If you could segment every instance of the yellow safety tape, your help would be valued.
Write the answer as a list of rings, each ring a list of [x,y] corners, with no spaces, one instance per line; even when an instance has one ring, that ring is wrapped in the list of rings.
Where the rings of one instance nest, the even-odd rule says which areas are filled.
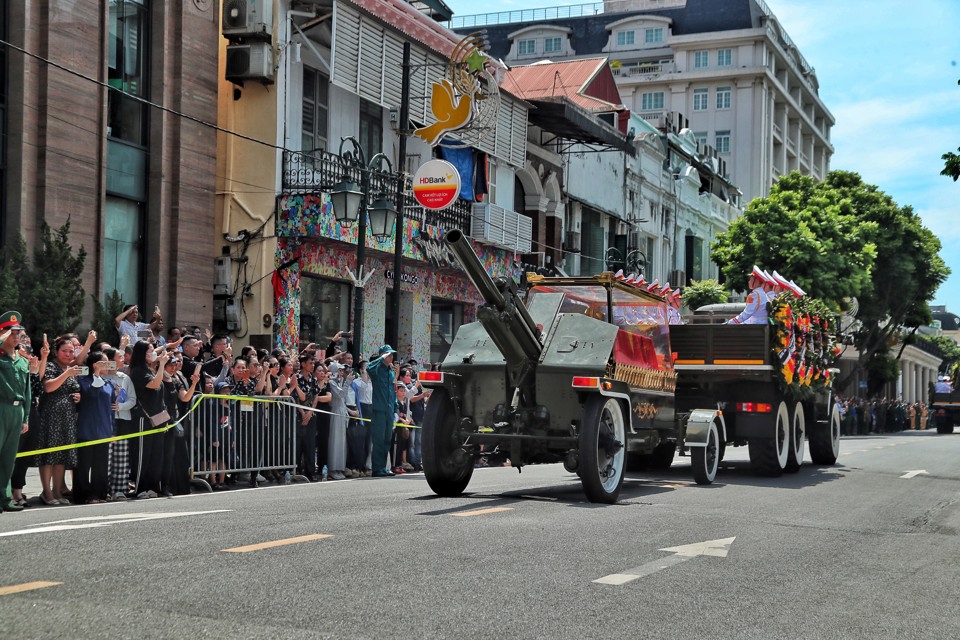
[[[285,405],[317,413],[322,413],[334,416],[339,414],[328,411],[284,401],[278,399],[216,394],[201,394],[183,416],[176,421],[165,426],[125,435],[111,437],[65,445],[18,453],[16,458],[32,456],[107,443],[162,433],[166,432],[178,425],[194,412],[202,401],[206,399],[220,399],[277,404],[281,403]],[[416,425],[412,425],[396,422],[394,427],[415,428],[422,428]],[[370,418],[358,418],[348,417],[349,420],[359,420],[370,422]]]

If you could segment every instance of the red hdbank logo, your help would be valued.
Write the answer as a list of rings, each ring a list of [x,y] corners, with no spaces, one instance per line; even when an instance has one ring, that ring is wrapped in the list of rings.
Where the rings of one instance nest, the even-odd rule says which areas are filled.
[[[460,190],[460,177],[458,172],[452,164],[446,161],[436,159],[424,163],[416,172],[413,182],[413,193],[417,202],[427,209],[436,210],[447,208],[455,202]]]

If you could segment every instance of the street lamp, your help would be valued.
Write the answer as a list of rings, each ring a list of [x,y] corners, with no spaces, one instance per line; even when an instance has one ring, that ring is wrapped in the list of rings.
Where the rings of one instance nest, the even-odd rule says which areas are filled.
[[[368,214],[371,231],[378,239],[391,236],[397,214],[395,204],[383,193],[376,194],[373,203],[368,203],[371,189],[370,178],[374,172],[384,173],[380,169],[385,163],[387,175],[392,173],[392,166],[389,160],[382,152],[377,154],[367,163],[361,146],[354,136],[346,136],[341,139],[339,151],[340,162],[344,168],[344,178],[330,192],[331,203],[335,219],[342,224],[358,223],[357,254],[357,269],[355,285],[353,344],[354,361],[358,363],[361,358],[363,305],[362,267],[364,263]],[[351,170],[359,174],[361,182],[359,186],[350,179]],[[344,146],[348,141],[352,146],[352,150],[344,150]]]

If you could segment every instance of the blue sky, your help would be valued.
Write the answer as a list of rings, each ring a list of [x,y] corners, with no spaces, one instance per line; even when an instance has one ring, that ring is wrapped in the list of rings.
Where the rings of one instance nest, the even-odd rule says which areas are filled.
[[[854,171],[890,195],[900,205],[911,205],[943,243],[941,254],[953,273],[938,292],[932,304],[944,304],[955,313],[960,312],[960,183],[939,174],[943,167],[941,155],[960,147],[960,5],[959,0],[827,0],[765,0],[815,71],[820,84],[820,96],[837,121],[830,135],[835,148],[830,168]],[[497,0],[483,6],[483,13],[576,4],[541,0]],[[465,0],[446,0],[458,16],[480,13],[476,3]]]

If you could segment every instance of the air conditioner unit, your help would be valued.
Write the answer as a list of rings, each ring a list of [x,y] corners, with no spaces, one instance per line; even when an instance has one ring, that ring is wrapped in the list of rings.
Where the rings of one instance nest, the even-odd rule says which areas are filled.
[[[268,84],[273,84],[274,72],[272,49],[271,44],[264,42],[255,42],[255,43],[231,45],[227,47],[225,79],[236,84],[241,84],[247,80],[259,81]]]
[[[475,203],[471,206],[471,237],[478,241],[497,246],[522,254],[530,253],[532,249],[532,220],[527,216],[490,203]]]
[[[227,329],[229,331],[237,331],[240,327],[240,308],[235,299],[230,298],[225,301],[225,317]]]
[[[681,287],[686,287],[687,283],[685,271],[681,270],[672,270],[669,275],[668,282],[670,282],[674,288]]]
[[[272,3],[268,0],[225,0],[222,7],[222,30],[223,36],[231,40],[239,38],[253,38],[272,39],[273,9]]]
[[[565,234],[563,244],[563,251],[570,253],[579,253],[581,249],[581,236],[580,232],[568,231]]]
[[[232,259],[228,256],[215,258],[215,271],[213,292],[215,296],[229,296],[232,273]]]

